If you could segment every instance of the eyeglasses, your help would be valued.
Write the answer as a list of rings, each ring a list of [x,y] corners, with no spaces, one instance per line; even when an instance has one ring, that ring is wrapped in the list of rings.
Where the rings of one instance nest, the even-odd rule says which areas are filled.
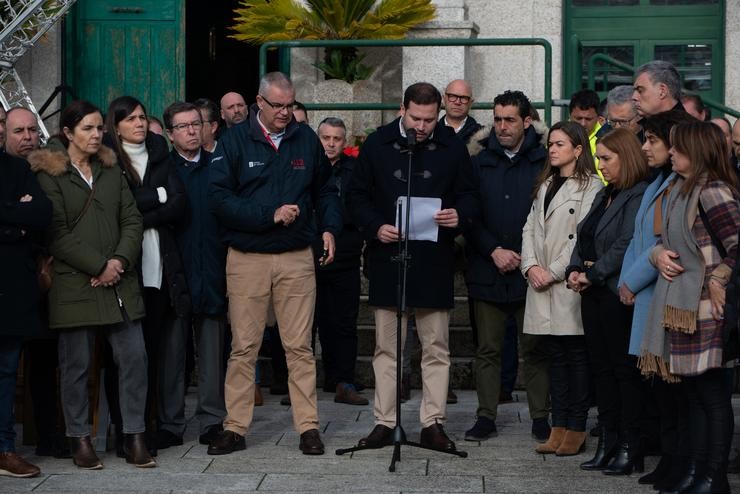
[[[621,127],[628,126],[639,116],[635,115],[634,116],[626,120],[612,119],[608,119],[607,122],[610,126],[615,127]]]
[[[192,127],[193,130],[199,131],[203,125],[203,121],[195,121],[197,122],[183,123],[170,126],[172,130],[179,131],[184,131],[187,129]]]
[[[445,95],[450,102],[458,102],[465,104],[469,103],[471,100],[471,96],[465,95],[459,95],[452,93],[445,93]]]
[[[295,101],[285,104],[272,103],[268,99],[261,95],[259,97],[273,109],[278,112],[286,111],[291,112],[294,110]]]

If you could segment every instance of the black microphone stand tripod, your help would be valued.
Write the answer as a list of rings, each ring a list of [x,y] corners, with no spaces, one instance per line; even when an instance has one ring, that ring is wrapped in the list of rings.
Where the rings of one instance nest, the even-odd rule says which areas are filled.
[[[416,442],[408,441],[404,430],[401,424],[401,396],[402,368],[402,319],[406,309],[406,293],[408,266],[411,259],[408,246],[410,227],[411,193],[412,163],[414,152],[417,142],[416,129],[406,129],[408,149],[408,165],[406,177],[407,188],[406,195],[406,209],[404,213],[402,204],[399,200],[397,211],[397,215],[400,225],[398,243],[398,255],[392,257],[392,261],[398,264],[397,300],[396,365],[396,424],[393,431],[393,451],[389,471],[396,472],[396,462],[401,461],[401,446],[403,445],[455,455],[464,458],[468,456],[467,452],[455,450],[451,451],[440,450],[427,447]],[[335,450],[337,455],[368,449],[379,449],[374,447],[359,445],[349,448]],[[401,223],[401,218],[406,218]]]

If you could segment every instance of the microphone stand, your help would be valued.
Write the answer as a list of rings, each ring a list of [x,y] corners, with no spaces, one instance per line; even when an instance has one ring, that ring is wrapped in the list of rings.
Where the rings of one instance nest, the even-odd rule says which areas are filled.
[[[451,451],[444,451],[426,447],[416,442],[408,441],[401,423],[402,350],[402,318],[407,309],[406,304],[406,293],[408,268],[411,258],[408,247],[410,228],[412,161],[416,144],[416,129],[406,129],[408,146],[408,156],[406,202],[406,212],[403,211],[403,204],[399,201],[397,211],[397,218],[406,217],[399,228],[398,249],[398,255],[391,257],[392,261],[398,264],[397,296],[397,307],[396,315],[397,319],[396,346],[396,425],[393,431],[393,451],[389,471],[396,472],[396,462],[401,461],[401,446],[403,445],[455,455],[464,458],[468,456],[467,452],[455,450]],[[358,445],[350,448],[336,449],[336,455],[367,449],[378,449],[371,447]]]

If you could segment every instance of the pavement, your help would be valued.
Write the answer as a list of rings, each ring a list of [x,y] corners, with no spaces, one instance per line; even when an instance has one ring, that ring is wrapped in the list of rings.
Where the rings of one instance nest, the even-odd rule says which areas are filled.
[[[448,406],[447,432],[469,456],[464,458],[403,446],[396,472],[388,472],[392,447],[337,456],[334,450],[352,446],[373,428],[372,400],[369,406],[353,406],[333,403],[333,394],[318,391],[322,436],[327,449],[324,456],[304,456],[298,449],[299,436],[293,429],[291,410],[279,404],[280,397],[265,394],[265,406],[256,408],[252,427],[246,438],[247,449],[226,456],[208,456],[204,445],[197,444],[198,425],[193,419],[188,422],[184,445],[160,451],[155,469],[137,469],[116,457],[113,451],[100,455],[106,468],[98,471],[81,471],[68,460],[34,457],[32,447],[20,446],[18,452],[41,468],[43,474],[33,479],[0,478],[0,493],[30,492],[61,493],[171,493],[252,492],[293,493],[297,492],[334,493],[368,492],[377,494],[422,492],[459,493],[654,493],[651,487],[637,484],[638,474],[620,478],[609,478],[598,472],[582,472],[577,466],[592,457],[597,439],[589,436],[585,453],[570,458],[535,454],[525,392],[515,391],[515,402],[499,406],[498,436],[483,442],[465,442],[463,432],[473,424],[477,401],[475,391],[457,391],[459,403]],[[410,441],[418,441],[418,412],[421,390],[412,390],[412,400],[402,405],[402,424]],[[192,418],[195,402],[193,389],[187,396],[186,415]],[[740,476],[730,474],[732,492],[740,492]],[[740,394],[733,398],[737,424],[740,417]],[[653,469],[658,458],[646,458],[646,469]],[[736,433],[734,444],[740,444],[740,434]],[[373,389],[364,392],[371,399]]]

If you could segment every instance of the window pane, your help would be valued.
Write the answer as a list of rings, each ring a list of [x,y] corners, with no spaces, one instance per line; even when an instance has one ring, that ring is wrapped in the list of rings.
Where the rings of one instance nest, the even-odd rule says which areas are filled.
[[[572,0],[572,6],[577,7],[587,7],[610,6],[634,6],[639,5],[639,0]]]
[[[719,0],[650,0],[650,5],[715,5],[719,3]]]
[[[596,54],[604,54],[613,58],[619,61],[630,65],[634,65],[634,46],[626,45],[628,46],[584,46],[582,50],[582,79],[581,88],[588,88],[588,61],[590,57]],[[627,84],[632,84],[632,73],[598,60],[595,67],[595,91],[600,92],[607,91],[617,86]]]
[[[712,46],[703,44],[688,44],[684,45],[655,45],[655,59],[662,60],[670,62],[676,66],[682,76],[684,88],[696,91],[710,91],[712,88]]]

